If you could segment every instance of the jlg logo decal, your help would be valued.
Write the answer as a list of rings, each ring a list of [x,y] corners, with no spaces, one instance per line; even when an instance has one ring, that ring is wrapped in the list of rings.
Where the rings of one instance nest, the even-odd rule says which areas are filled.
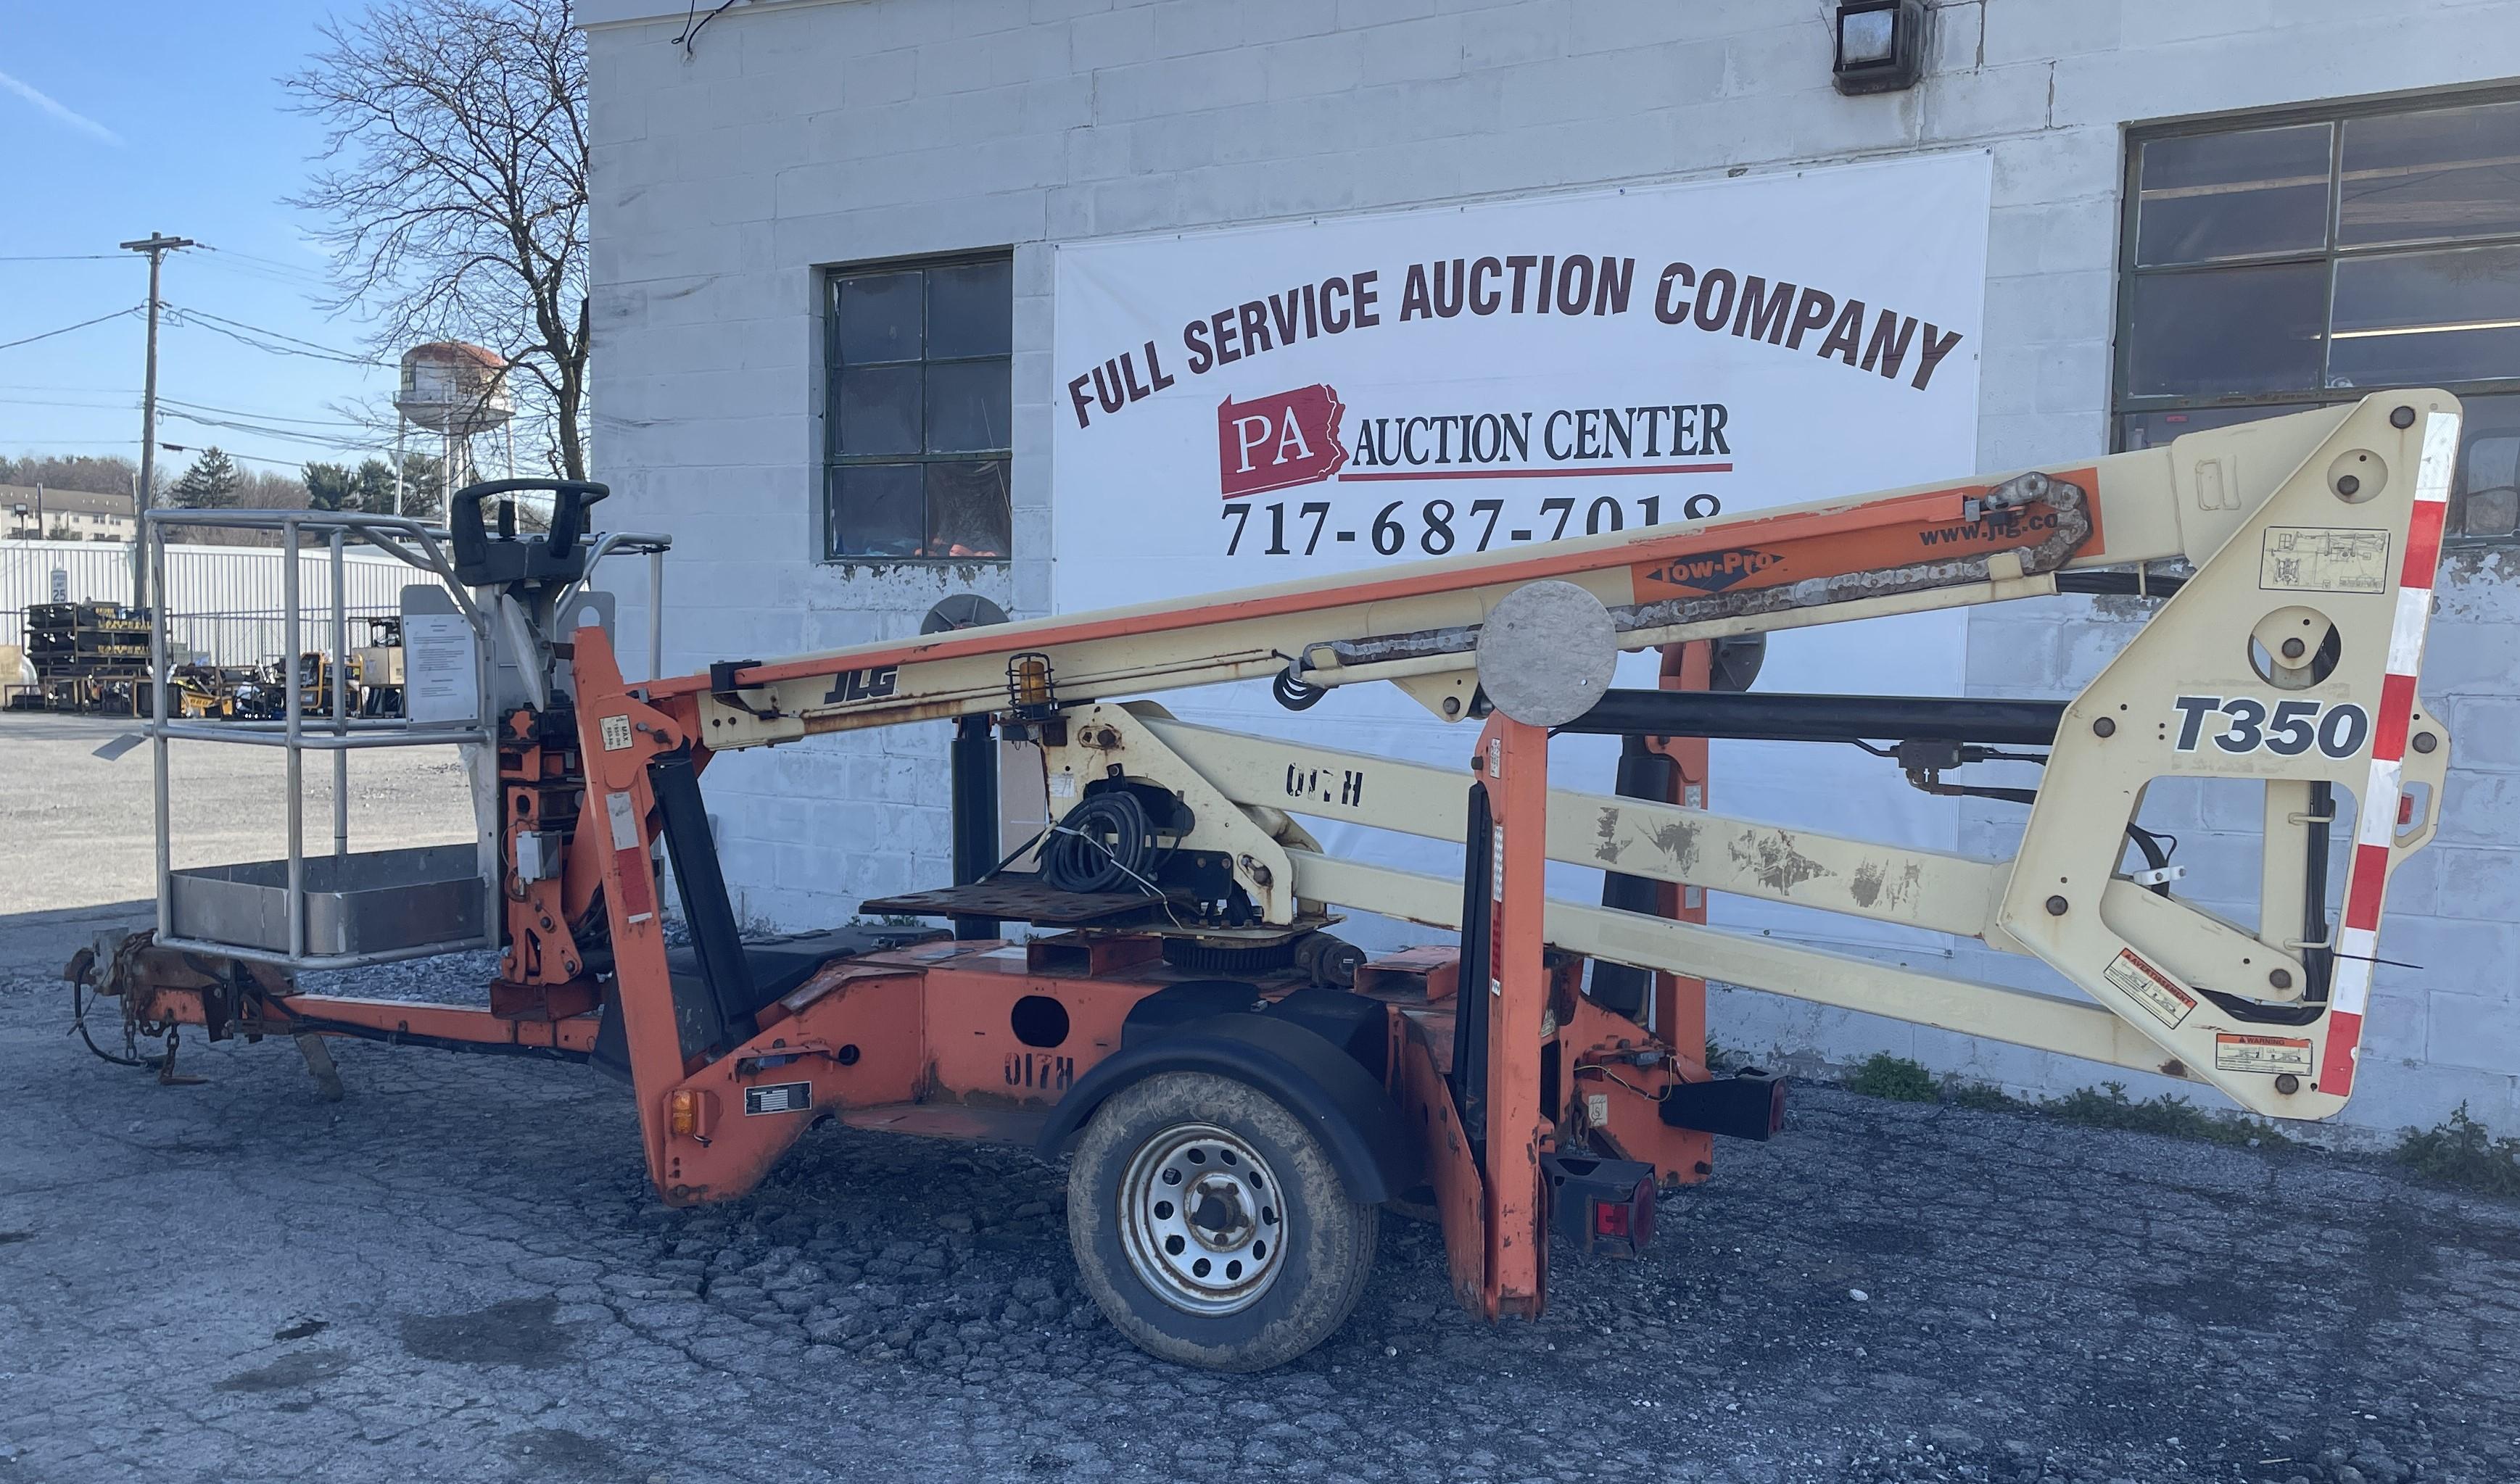
[[[2361,750],[2371,733],[2368,714],[2362,707],[2349,703],[2328,706],[2318,700],[2294,699],[2272,703],[2247,697],[2229,697],[2181,696],[2173,701],[2182,717],[2174,750],[2193,753],[2207,741],[2220,751],[2236,755],[2265,750],[2283,756],[2302,756],[2314,746],[2332,760],[2351,757]],[[2209,734],[2206,727],[2207,717],[2224,717],[2224,726]]]
[[[825,699],[826,703],[850,703],[891,697],[895,693],[898,666],[886,665],[842,672],[835,676],[834,682]]]

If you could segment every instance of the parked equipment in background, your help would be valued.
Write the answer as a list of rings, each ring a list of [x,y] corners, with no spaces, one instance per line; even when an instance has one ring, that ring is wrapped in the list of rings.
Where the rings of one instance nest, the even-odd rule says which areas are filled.
[[[361,717],[390,718],[403,716],[404,656],[399,616],[380,615],[360,619],[367,629],[367,643],[351,652],[350,671],[357,700],[354,709]]]
[[[189,719],[228,719],[237,715],[236,690],[241,672],[229,668],[196,663],[172,666],[167,684],[167,713]]]
[[[36,672],[35,692],[43,708],[63,712],[103,712],[137,716],[148,712],[146,679],[149,673],[151,618],[149,611],[111,602],[59,602],[29,606],[25,610],[25,656]]]
[[[1651,1240],[1654,1193],[1710,1178],[1715,1136],[1766,1140],[1782,1126],[1783,1084],[1704,1064],[1705,978],[2205,1083],[2258,1114],[2326,1118],[2353,1093],[2387,877],[2435,833],[2451,746],[2415,695],[2460,408],[2444,392],[2401,391],[2064,466],[1104,611],[1007,624],[968,606],[912,639],[670,677],[626,681],[608,629],[585,619],[588,567],[615,550],[649,551],[652,625],[662,538],[581,534],[601,485],[502,480],[457,492],[449,534],[380,517],[158,512],[153,529],[254,518],[298,540],[358,530],[455,584],[432,696],[480,700],[470,728],[431,733],[292,702],[281,723],[155,723],[161,828],[169,742],[252,737],[335,755],[337,810],[346,748],[464,740],[498,780],[476,794],[492,850],[383,851],[306,856],[293,799],[287,861],[174,872],[162,833],[158,928],[107,941],[70,966],[75,997],[118,995],[125,1036],[207,1037],[353,1037],[590,1062],[629,1083],[655,1191],[678,1207],[741,1197],[813,1125],[1026,1143],[1070,1159],[1068,1224],[1082,1282],[1116,1327],[1155,1355],[1241,1371],[1299,1356],[1345,1321],[1367,1277],[1386,1206],[1433,1213],[1459,1300],[1483,1317],[1541,1312],[1552,1239],[1616,1254]],[[714,755],[826,733],[951,720],[955,883],[863,905],[949,925],[858,927],[742,942],[698,783]],[[2137,593],[2159,606],[2072,701],[1764,695],[1743,635],[2069,592]],[[1884,786],[1971,793],[2027,810],[2018,852],[1996,861],[1770,826],[1690,806],[1692,739],[1858,744],[1885,758]],[[1460,766],[1434,766],[1182,722],[1141,696],[1259,679],[1299,711],[1345,686],[1388,681],[1461,731]],[[2028,993],[1704,925],[1679,904],[1708,890],[1964,936],[2049,967],[2088,998]],[[2263,800],[2260,922],[2247,928],[2179,899],[2168,841],[2135,825],[2145,787],[2167,777],[2236,781]],[[292,974],[489,944],[503,951],[486,1009],[302,993]],[[1038,747],[1052,815],[1035,876],[999,857],[1000,741]],[[1462,844],[1462,874],[1437,877],[1328,853],[1305,817]],[[1460,947],[1368,961],[1330,934],[1345,907],[1458,930]],[[1629,739],[1614,793],[1555,787],[1548,742],[1560,730]],[[547,536],[485,524],[482,506],[531,487],[556,495]],[[1606,871],[1605,906],[1545,897],[1551,860]],[[1662,689],[1613,689],[1618,651],[1663,650]],[[2036,788],[1957,782],[1984,762],[2045,769]],[[686,943],[668,945],[661,863],[668,857]],[[1009,920],[1054,930],[1001,941]]]

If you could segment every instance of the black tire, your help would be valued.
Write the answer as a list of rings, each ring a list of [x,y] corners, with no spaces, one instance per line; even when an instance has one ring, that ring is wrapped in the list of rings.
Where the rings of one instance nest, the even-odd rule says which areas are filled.
[[[1104,1102],[1081,1135],[1069,1175],[1068,1223],[1081,1281],[1107,1320],[1137,1346],[1162,1359],[1214,1371],[1256,1372],[1304,1355],[1339,1328],[1355,1307],[1373,1262],[1379,1208],[1353,1199],[1320,1141],[1283,1105],[1246,1083],[1208,1073],[1171,1072],[1131,1084]],[[1256,1244],[1278,1232],[1265,1282],[1250,1295],[1209,1294],[1145,1244],[1141,1198],[1157,1191],[1165,1167],[1181,1172],[1192,1147],[1208,1155],[1210,1169],[1236,1168],[1221,1198],[1237,1225],[1216,1230],[1220,1238],[1244,1229],[1236,1191],[1274,1192],[1281,1202],[1247,1214]],[[1238,1146],[1261,1163],[1222,1159]],[[1248,1258],[1249,1246],[1216,1249]],[[1209,1313],[1191,1305],[1207,1296]]]

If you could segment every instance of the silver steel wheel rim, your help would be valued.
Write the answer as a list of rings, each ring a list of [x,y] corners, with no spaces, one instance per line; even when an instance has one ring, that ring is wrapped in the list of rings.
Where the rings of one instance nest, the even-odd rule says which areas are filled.
[[[1176,1309],[1207,1317],[1237,1313],[1257,1301],[1281,1271],[1287,1214],[1276,1175],[1248,1142],[1227,1128],[1192,1122],[1164,1129],[1141,1146],[1120,1182],[1118,1215],[1123,1247],[1135,1275],[1150,1290]]]

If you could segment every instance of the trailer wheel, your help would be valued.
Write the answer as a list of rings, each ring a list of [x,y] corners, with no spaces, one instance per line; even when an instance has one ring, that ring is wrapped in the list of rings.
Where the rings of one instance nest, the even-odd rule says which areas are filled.
[[[1303,1355],[1335,1331],[1353,1310],[1373,1261],[1378,1209],[1353,1200],[1320,1141],[1284,1105],[1246,1083],[1214,1074],[1173,1071],[1132,1084],[1105,1100],[1082,1134],[1071,1168],[1068,1206],[1071,1243],[1083,1282],[1105,1317],[1135,1344],[1160,1358],[1212,1370],[1251,1372]]]

